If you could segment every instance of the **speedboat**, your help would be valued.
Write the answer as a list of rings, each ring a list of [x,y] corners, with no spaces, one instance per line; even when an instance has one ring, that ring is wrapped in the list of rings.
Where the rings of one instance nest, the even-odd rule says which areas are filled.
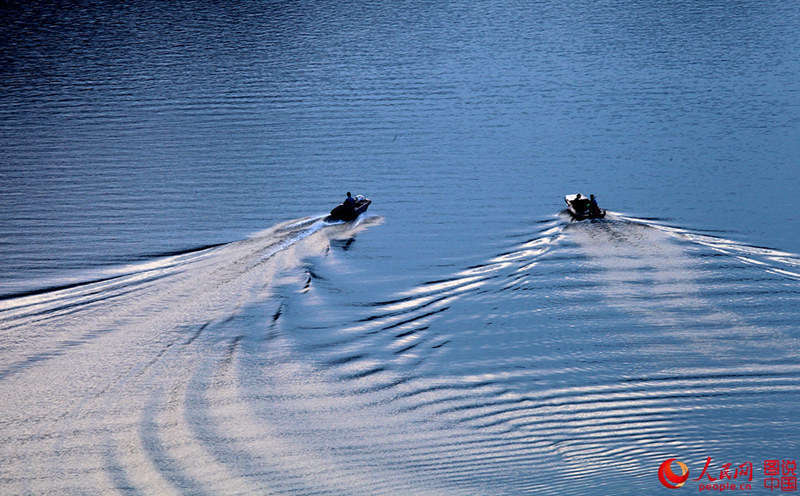
[[[331,210],[330,215],[325,218],[325,222],[338,221],[352,221],[365,212],[371,203],[372,201],[360,195],[356,196],[356,201],[354,206],[351,210],[342,203]]]
[[[600,209],[594,203],[594,209],[590,198],[583,196],[580,193],[578,194],[565,195],[565,201],[569,212],[573,219],[578,220],[601,218],[605,217],[607,211]]]

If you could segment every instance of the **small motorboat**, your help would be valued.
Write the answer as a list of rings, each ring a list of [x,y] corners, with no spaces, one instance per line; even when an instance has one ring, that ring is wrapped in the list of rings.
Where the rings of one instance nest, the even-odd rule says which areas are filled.
[[[606,211],[601,209],[588,197],[582,196],[579,192],[578,194],[565,195],[565,201],[569,212],[573,219],[578,220],[601,218],[605,217]]]
[[[347,207],[342,203],[331,210],[330,215],[325,218],[325,222],[338,221],[352,221],[365,212],[371,203],[372,201],[360,195],[357,195],[354,207],[351,209]]]

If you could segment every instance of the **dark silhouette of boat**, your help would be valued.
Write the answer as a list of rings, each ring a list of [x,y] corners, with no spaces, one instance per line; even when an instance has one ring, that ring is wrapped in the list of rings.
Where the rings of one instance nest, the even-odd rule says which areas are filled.
[[[565,195],[565,201],[567,205],[567,209],[574,220],[580,220],[602,218],[606,216],[606,211],[599,208],[596,203],[592,201],[589,197],[585,197],[578,193],[578,194]]]
[[[364,198],[360,198],[356,200],[355,205],[351,208],[349,208],[343,203],[337,206],[331,210],[330,215],[325,218],[325,222],[338,221],[352,221],[365,212],[371,203],[371,200]]]

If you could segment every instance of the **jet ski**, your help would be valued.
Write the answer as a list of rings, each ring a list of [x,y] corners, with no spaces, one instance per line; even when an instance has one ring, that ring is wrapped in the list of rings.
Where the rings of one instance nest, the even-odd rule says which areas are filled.
[[[574,220],[580,220],[602,218],[606,216],[606,211],[598,208],[596,204],[592,205],[591,199],[580,194],[565,195],[565,201],[567,205],[567,209]]]
[[[360,195],[357,195],[354,207],[351,209],[347,207],[342,203],[331,210],[330,215],[325,218],[325,222],[340,221],[352,221],[365,212],[371,203],[372,201]]]

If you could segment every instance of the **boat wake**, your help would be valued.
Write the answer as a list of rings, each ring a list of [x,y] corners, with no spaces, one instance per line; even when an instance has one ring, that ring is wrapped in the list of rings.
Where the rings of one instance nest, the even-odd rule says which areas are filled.
[[[250,414],[229,406],[225,396],[238,394],[239,381],[222,388],[219,381],[229,380],[240,349],[250,343],[269,341],[271,324],[279,317],[281,304],[273,289],[296,277],[305,258],[325,255],[336,242],[352,240],[360,231],[381,222],[379,217],[364,217],[353,223],[330,225],[319,218],[303,219],[280,225],[241,241],[106,271],[94,281],[65,285],[59,289],[37,291],[0,301],[0,390],[4,399],[0,408],[4,491],[11,493],[81,493],[108,490],[162,493],[225,494],[246,490],[248,485],[234,473],[254,464],[240,451],[221,448],[245,426]],[[269,444],[257,457],[274,457],[283,440],[268,437],[269,428],[246,432]],[[224,450],[226,460],[239,453],[238,462],[231,466],[214,458]],[[233,426],[226,422],[233,413],[242,413]]]
[[[392,439],[388,445],[369,440],[375,426],[362,430],[354,424],[344,430],[377,460],[422,481],[432,473],[453,492],[457,489],[473,494],[567,493],[582,494],[603,486],[610,492],[624,484],[647,493],[655,467],[675,452],[701,465],[710,456],[734,459],[756,438],[764,454],[798,445],[796,437],[775,436],[768,447],[761,418],[769,417],[778,431],[799,426],[792,412],[800,390],[796,303],[800,294],[796,276],[800,257],[610,212],[606,220],[571,222],[560,219],[540,222],[536,231],[511,237],[507,248],[481,263],[433,280],[425,281],[388,299],[368,304],[369,314],[301,340],[304,355],[315,362],[326,383],[337,385],[336,397],[346,399],[348,406],[376,418],[391,419],[395,429],[419,435]],[[384,460],[369,449],[403,454],[397,460]],[[306,322],[308,329],[326,328],[322,321]],[[289,301],[287,306],[304,306],[302,301]],[[727,426],[737,425],[733,436]]]
[[[615,491],[622,487],[641,494],[652,490],[655,470],[664,459],[677,454],[693,468],[711,456],[716,460],[765,459],[799,448],[795,407],[800,392],[798,256],[609,212],[605,219],[581,222],[547,218],[510,236],[483,261],[431,279],[408,274],[403,288],[385,295],[372,284],[352,285],[351,279],[370,275],[366,266],[349,255],[356,235],[381,221],[367,216],[358,223],[326,223],[314,217],[280,225],[243,241],[170,256],[122,269],[92,282],[0,300],[0,376],[3,485],[10,493],[93,492],[220,494],[580,494]]]

